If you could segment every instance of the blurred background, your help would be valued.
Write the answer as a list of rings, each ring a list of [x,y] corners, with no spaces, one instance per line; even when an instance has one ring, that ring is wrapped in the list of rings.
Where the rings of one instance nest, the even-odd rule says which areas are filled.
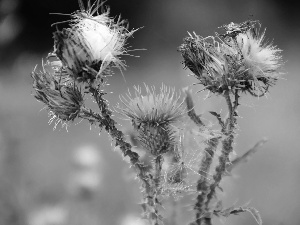
[[[51,15],[48,13],[71,13],[79,8],[76,0],[0,0],[0,225],[62,225],[66,224],[129,225],[143,225],[142,221],[138,220],[141,211],[138,205],[140,197],[138,181],[134,179],[129,166],[113,148],[106,133],[90,127],[84,120],[69,127],[68,131],[59,128],[53,131],[42,104],[36,101],[32,95],[32,81],[30,74],[34,67],[51,51],[53,46],[52,33],[55,29],[51,24],[59,21],[68,20],[68,16]],[[197,81],[192,77],[187,77],[189,71],[183,69],[181,56],[176,50],[189,31],[205,36],[213,35],[222,24],[233,22],[239,23],[249,19],[260,20],[263,30],[266,26],[266,40],[271,41],[282,50],[286,73],[270,91],[269,96],[258,99],[245,96],[240,107],[239,132],[235,147],[236,154],[242,154],[264,136],[270,140],[255,155],[252,160],[236,169],[233,177],[226,178],[222,184],[224,191],[220,196],[226,206],[250,204],[260,211],[264,225],[293,225],[300,224],[300,152],[299,141],[300,127],[299,112],[300,108],[299,45],[300,24],[298,8],[295,1],[278,1],[202,0],[108,0],[106,4],[111,6],[111,17],[120,15],[129,21],[132,29],[140,28],[128,42],[132,49],[148,49],[144,51],[133,51],[134,55],[140,57],[124,57],[129,68],[124,72],[126,82],[118,71],[111,79],[108,91],[115,93],[107,96],[112,107],[118,103],[118,96],[134,85],[146,84],[159,86],[162,82],[180,89]],[[197,113],[203,113],[204,119],[213,119],[205,112],[213,110],[219,111],[225,108],[221,99],[212,97],[204,100],[206,93],[194,94]],[[255,220],[246,213],[226,219],[215,219],[213,224],[250,225],[256,224]],[[187,219],[191,214],[186,206],[193,202],[182,201],[177,203],[183,213],[177,216]],[[119,120],[123,125],[124,130],[130,125],[127,121]],[[193,86],[194,93],[202,87]]]

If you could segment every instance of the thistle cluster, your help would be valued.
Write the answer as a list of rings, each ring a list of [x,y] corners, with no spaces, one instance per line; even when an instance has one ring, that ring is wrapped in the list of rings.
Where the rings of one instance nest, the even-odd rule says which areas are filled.
[[[105,85],[106,77],[112,74],[112,68],[116,67],[122,70],[127,65],[119,58],[123,55],[127,54],[126,41],[135,31],[128,31],[126,21],[122,20],[115,21],[109,17],[109,9],[103,9],[103,5],[97,1],[91,5],[90,0],[86,10],[81,0],[79,0],[81,9],[70,15],[71,19],[68,28],[54,31],[54,50],[49,55],[47,63],[43,63],[41,72],[35,69],[32,73],[35,98],[45,104],[51,116],[50,122],[56,119],[55,126],[60,122],[64,125],[73,121],[78,117],[86,119],[92,124],[96,124],[111,136],[115,144],[129,160],[142,184],[143,198],[141,206],[144,210],[144,215],[151,225],[162,225],[162,218],[160,214],[161,198],[169,192],[186,191],[189,187],[186,183],[189,175],[188,169],[198,177],[193,177],[194,190],[197,195],[194,207],[197,215],[191,225],[211,225],[211,219],[213,215],[226,217],[232,214],[247,211],[259,218],[258,212],[248,207],[244,207],[223,209],[218,203],[216,207],[211,207],[211,202],[216,199],[216,191],[230,163],[229,157],[232,152],[237,122],[237,109],[239,102],[240,92],[247,92],[255,96],[265,95],[269,87],[275,83],[279,76],[282,63],[279,49],[272,45],[264,42],[264,34],[258,35],[257,21],[249,21],[239,24],[232,23],[222,26],[224,34],[204,38],[194,33],[189,35],[178,49],[183,57],[185,67],[189,68],[201,84],[212,93],[222,95],[225,99],[228,106],[228,117],[224,120],[219,113],[210,112],[218,121],[221,129],[217,131],[210,129],[195,112],[191,94],[187,91],[185,101],[181,101],[180,95],[176,93],[175,89],[162,85],[158,91],[153,87],[145,86],[145,95],[141,87],[134,87],[134,94],[128,93],[119,97],[122,103],[117,109],[130,120],[136,134],[136,139],[152,158],[151,165],[145,165],[139,159],[139,154],[131,150],[132,146],[125,139],[124,133],[117,128],[117,122],[111,118],[113,113],[109,108],[107,102],[103,97],[106,93],[100,89]],[[85,94],[91,94],[99,108],[98,113],[86,108],[84,104]],[[164,161],[169,161],[169,168],[163,169]],[[185,156],[187,149],[192,153],[190,159]],[[219,155],[215,154],[221,144],[222,149]],[[187,114],[193,126],[187,123]],[[215,174],[209,175],[213,169]],[[232,93],[235,100],[231,100]],[[98,13],[101,6],[102,12]]]
[[[259,35],[258,21],[247,21],[240,24],[231,23],[221,27],[225,29],[226,33],[222,35],[211,36],[204,38],[194,33],[185,38],[183,43],[178,49],[181,53],[183,57],[185,66],[190,69],[198,80],[200,84],[204,85],[205,89],[217,94],[221,94],[225,91],[229,91],[235,94],[235,90],[249,93],[255,96],[262,96],[267,92],[269,87],[275,83],[280,73],[278,69],[282,66],[280,51],[282,51],[270,43],[264,43],[264,36],[265,32]]]

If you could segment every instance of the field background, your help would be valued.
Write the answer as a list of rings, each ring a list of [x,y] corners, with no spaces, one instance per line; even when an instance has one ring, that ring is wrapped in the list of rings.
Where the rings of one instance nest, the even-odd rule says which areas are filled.
[[[53,126],[47,124],[47,114],[42,105],[33,98],[30,73],[53,48],[52,33],[56,28],[49,26],[54,22],[68,20],[68,16],[49,15],[49,13],[70,13],[78,9],[77,0],[0,0],[0,225],[60,225],[64,224],[131,225],[143,224],[137,220],[140,210],[137,205],[140,195],[137,181],[133,179],[128,165],[117,152],[113,151],[107,134],[101,133],[84,122],[69,127],[68,132],[64,129],[52,130]],[[263,137],[270,139],[251,161],[235,170],[233,178],[226,178],[222,185],[225,191],[221,196],[227,206],[248,204],[256,207],[260,212],[265,225],[300,225],[300,149],[299,145],[300,123],[299,114],[300,106],[299,45],[300,23],[299,12],[296,2],[289,1],[233,0],[109,0],[106,4],[111,6],[111,15],[129,19],[131,29],[141,28],[128,42],[132,49],[148,49],[132,52],[140,58],[125,56],[128,68],[124,73],[126,82],[118,71],[111,79],[108,91],[115,93],[108,96],[111,107],[118,103],[118,96],[134,85],[148,84],[158,86],[162,83],[180,89],[197,81],[193,78],[188,76],[189,71],[183,69],[180,55],[176,50],[189,30],[206,37],[215,33],[222,24],[233,22],[241,22],[249,19],[260,20],[263,29],[267,27],[266,33],[267,39],[283,50],[286,74],[271,90],[267,98],[255,99],[247,96],[242,99],[243,105],[239,111],[242,118],[238,120],[240,129],[235,150],[240,155]],[[94,172],[95,177],[90,179],[95,190],[90,199],[80,199],[76,197],[76,186],[73,182],[79,170],[74,164],[74,153],[86,148],[97,149],[99,160]],[[204,100],[205,94],[195,94],[197,113],[204,113],[204,118],[210,118],[205,112],[224,108],[223,102],[216,98],[211,98]],[[257,224],[249,214],[244,214],[223,220],[215,219],[215,224],[246,225]],[[188,202],[181,202],[182,211],[186,211]],[[125,121],[121,121],[124,129],[130,124]],[[182,217],[186,218],[192,213],[186,212]],[[202,87],[194,86],[195,92]]]

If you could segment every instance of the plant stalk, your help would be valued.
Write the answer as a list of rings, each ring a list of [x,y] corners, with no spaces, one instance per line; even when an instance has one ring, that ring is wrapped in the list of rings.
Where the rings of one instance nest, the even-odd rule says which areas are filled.
[[[201,161],[199,172],[201,176],[197,183],[197,189],[198,193],[200,193],[197,197],[197,201],[194,208],[196,211],[196,217],[195,224],[200,225],[210,225],[209,220],[206,220],[208,219],[202,216],[204,216],[206,212],[206,208],[205,203],[210,190],[209,187],[209,181],[208,174],[213,160],[214,154],[216,150],[219,143],[219,137],[215,137],[210,139],[207,141],[207,146],[204,151],[206,155],[205,156]]]
[[[210,185],[210,191],[208,195],[207,196],[206,207],[206,211],[209,211],[209,205],[211,201],[215,195],[216,191],[216,187],[218,187],[224,174],[226,171],[226,166],[229,161],[229,155],[233,150],[234,136],[235,138],[234,131],[236,124],[236,118],[237,114],[236,110],[239,104],[238,101],[238,91],[235,92],[235,100],[232,105],[229,90],[224,92],[224,96],[226,100],[227,106],[228,104],[229,115],[227,120],[226,121],[225,126],[226,124],[226,130],[222,133],[226,136],[222,142],[222,149],[221,154],[219,158],[219,164],[216,168],[216,172],[213,177],[214,182]]]

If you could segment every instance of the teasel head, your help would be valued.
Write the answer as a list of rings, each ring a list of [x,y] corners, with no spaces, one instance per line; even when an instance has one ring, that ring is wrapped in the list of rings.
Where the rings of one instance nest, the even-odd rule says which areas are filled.
[[[120,59],[121,55],[127,54],[126,43],[127,39],[133,34],[135,30],[128,32],[126,20],[119,20],[116,22],[111,18],[109,16],[109,8],[103,9],[102,4],[98,1],[91,5],[89,4],[86,10],[81,0],[80,2],[81,9],[72,14],[71,13],[70,28],[54,31],[54,54],[61,60],[67,71],[77,79],[81,81],[93,80],[111,73],[111,68],[116,67],[123,70],[126,66],[124,61]],[[98,13],[101,6],[102,12]]]
[[[204,85],[205,89],[217,94],[221,94],[225,91],[229,91],[233,92],[237,90],[259,96],[263,95],[267,92],[269,87],[275,82],[279,73],[278,69],[282,66],[281,59],[280,50],[270,44],[263,44],[263,35],[259,36],[254,28],[257,21],[247,21],[238,25],[233,23],[221,26],[227,31],[224,35],[211,36],[205,38],[195,34],[195,33],[184,39],[184,43],[179,48],[184,60],[184,66],[190,69],[198,80],[200,84]]]
[[[139,87],[134,87],[135,91],[134,96],[129,93],[125,96],[120,97],[123,106],[118,106],[119,111],[131,120],[133,127],[138,133],[138,139],[146,150],[147,149],[152,155],[157,156],[165,153],[175,148],[178,137],[178,123],[180,123],[183,116],[186,112],[186,110],[183,106],[183,101],[180,101],[180,95],[175,94],[175,89],[169,88],[164,85],[163,84],[158,94],[154,87],[149,87],[145,84],[146,95],[142,95],[142,89]]]
[[[35,68],[32,73],[34,93],[33,94],[36,99],[41,102],[44,103],[46,108],[49,112],[49,116],[51,116],[49,123],[55,121],[55,127],[60,123],[64,126],[75,120],[80,112],[82,106],[84,102],[82,93],[80,87],[78,87],[76,83],[71,81],[70,79],[67,79],[67,82],[62,82],[63,78],[59,76],[59,70],[64,71],[64,75],[66,76],[66,72],[62,68],[58,69],[57,67],[47,68],[46,69],[47,65],[43,64],[43,68],[40,72]]]

